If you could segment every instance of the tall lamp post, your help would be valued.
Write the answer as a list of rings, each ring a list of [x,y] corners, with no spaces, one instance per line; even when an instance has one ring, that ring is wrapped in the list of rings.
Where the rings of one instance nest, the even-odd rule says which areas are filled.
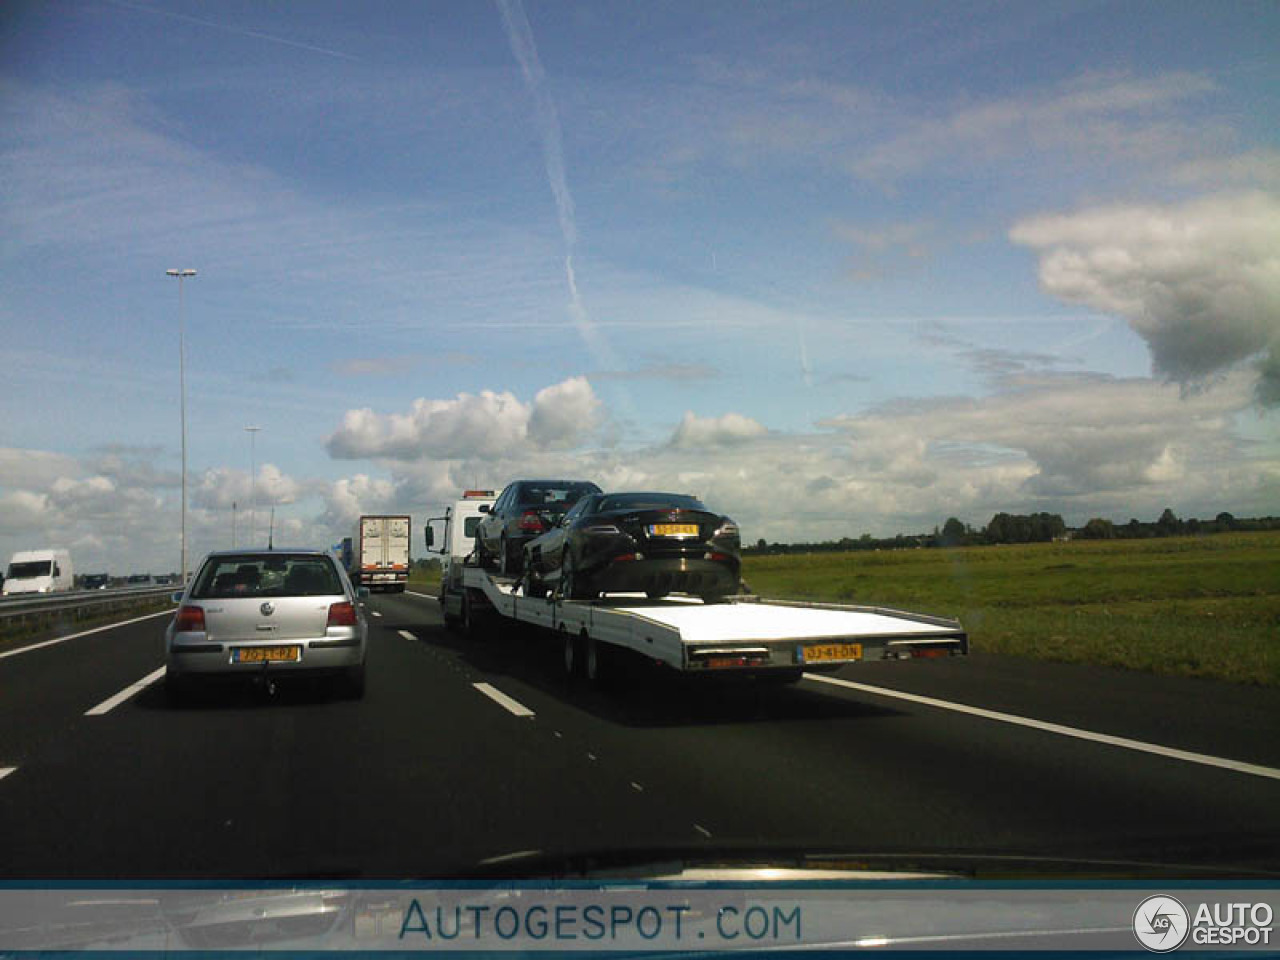
[[[255,447],[256,435],[262,428],[258,426],[246,426],[244,431],[249,432],[251,439],[251,517],[249,542],[251,549],[256,543],[256,451]]]
[[[185,586],[187,578],[187,554],[186,531],[187,495],[187,460],[185,404],[185,311],[183,280],[197,276],[196,269],[166,269],[166,276],[178,278],[179,294],[180,338],[180,406],[181,428],[182,485],[181,500],[181,556],[180,583]]]

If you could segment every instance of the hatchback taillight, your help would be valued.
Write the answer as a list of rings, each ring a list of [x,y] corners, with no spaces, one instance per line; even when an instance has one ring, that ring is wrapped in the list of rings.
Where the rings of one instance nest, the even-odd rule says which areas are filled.
[[[204,609],[198,606],[184,605],[178,609],[175,621],[175,632],[206,632],[205,614]]]
[[[328,614],[327,627],[350,626],[355,626],[357,622],[355,606],[349,602],[341,602],[330,605]]]
[[[532,532],[543,532],[545,528],[542,520],[536,511],[525,511],[519,521],[518,526],[521,531]]]

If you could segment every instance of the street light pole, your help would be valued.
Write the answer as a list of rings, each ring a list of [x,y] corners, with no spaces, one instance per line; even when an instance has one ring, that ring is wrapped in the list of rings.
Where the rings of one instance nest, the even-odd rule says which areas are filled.
[[[186,531],[187,495],[187,455],[185,405],[185,321],[184,280],[197,275],[195,268],[167,269],[165,275],[178,278],[180,309],[180,407],[181,429],[182,487],[181,498],[181,554],[180,583],[185,586],[187,579],[187,554]]]
[[[258,426],[246,426],[244,431],[249,432],[251,439],[251,504],[250,547],[252,548],[256,542],[256,435],[262,428]]]

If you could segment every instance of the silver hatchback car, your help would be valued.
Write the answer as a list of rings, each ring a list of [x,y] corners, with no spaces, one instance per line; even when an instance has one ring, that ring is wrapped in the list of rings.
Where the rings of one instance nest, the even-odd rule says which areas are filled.
[[[363,697],[369,629],[360,603],[368,591],[354,588],[345,572],[330,553],[319,550],[242,550],[210,553],[184,591],[173,596],[180,605],[166,632],[166,689],[172,698],[180,700],[198,678],[233,676],[273,678],[286,675],[330,675],[341,683],[349,697]]]

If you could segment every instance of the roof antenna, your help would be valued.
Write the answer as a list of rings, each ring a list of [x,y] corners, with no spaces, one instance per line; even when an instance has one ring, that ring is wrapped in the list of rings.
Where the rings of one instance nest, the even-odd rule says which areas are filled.
[[[272,506],[270,514],[269,537],[268,550],[273,550],[274,511],[274,506]]]

